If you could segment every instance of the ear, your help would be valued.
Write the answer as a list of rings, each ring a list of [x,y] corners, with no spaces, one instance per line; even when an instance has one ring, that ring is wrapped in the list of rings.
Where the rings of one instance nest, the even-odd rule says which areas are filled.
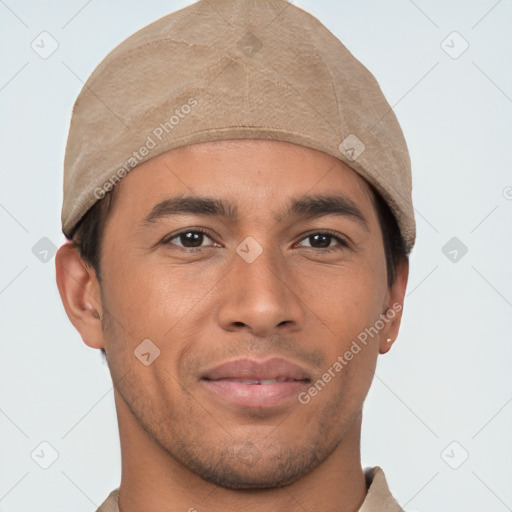
[[[388,352],[396,339],[398,335],[402,316],[405,293],[408,280],[409,268],[409,262],[408,258],[404,258],[397,268],[394,282],[388,290],[386,305],[388,309],[382,315],[385,325],[380,334],[379,349],[379,354],[384,354]]]
[[[67,315],[71,322],[80,334],[85,344],[93,348],[104,348],[104,343],[102,325],[102,315],[101,292],[100,286],[97,280],[95,271],[81,258],[79,249],[71,242],[67,242],[58,249],[55,258],[57,286]]]

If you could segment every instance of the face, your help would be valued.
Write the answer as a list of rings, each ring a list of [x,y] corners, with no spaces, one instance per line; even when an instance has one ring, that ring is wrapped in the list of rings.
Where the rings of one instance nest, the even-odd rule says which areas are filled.
[[[373,376],[378,352],[385,352],[388,323],[363,344],[362,338],[400,294],[387,287],[385,258],[381,232],[366,182],[342,162],[324,153],[284,142],[247,140],[204,143],[173,150],[137,167],[119,183],[115,204],[106,224],[102,242],[101,271],[102,335],[114,383],[120,420],[139,425],[170,457],[206,480],[228,488],[269,488],[290,483],[307,474],[333,454],[359,415]]]

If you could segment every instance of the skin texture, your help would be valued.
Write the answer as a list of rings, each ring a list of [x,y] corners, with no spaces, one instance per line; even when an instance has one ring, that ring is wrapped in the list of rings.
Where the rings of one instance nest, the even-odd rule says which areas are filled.
[[[319,151],[280,141],[241,140],[204,143],[173,150],[138,166],[117,185],[115,203],[105,226],[101,257],[102,282],[100,287],[91,268],[86,266],[71,243],[60,247],[56,259],[58,287],[68,316],[88,346],[106,349],[114,387],[122,454],[122,474],[119,503],[121,512],[187,510],[235,511],[302,510],[357,511],[367,492],[360,460],[360,434],[363,403],[372,380],[378,354],[388,352],[399,331],[401,310],[379,331],[307,405],[293,398],[274,408],[242,408],[208,391],[201,378],[206,370],[224,362],[240,358],[264,359],[279,356],[303,367],[315,382],[348,350],[358,335],[377,321],[387,308],[403,303],[408,274],[407,260],[398,270],[396,282],[388,289],[382,235],[366,182],[344,163]],[[232,202],[238,209],[238,220],[194,214],[172,216],[141,225],[155,204],[178,193],[211,197]],[[328,215],[306,220],[296,217],[274,218],[292,199],[314,194],[342,194],[356,204],[368,222],[367,229],[351,216]],[[159,348],[161,354],[146,367],[133,352],[147,338]],[[250,264],[235,249],[249,236],[256,240],[263,252]],[[186,239],[172,235],[204,227],[209,234],[199,239],[200,250],[187,248]],[[349,244],[345,247],[329,236],[317,242],[309,236],[330,230]]]

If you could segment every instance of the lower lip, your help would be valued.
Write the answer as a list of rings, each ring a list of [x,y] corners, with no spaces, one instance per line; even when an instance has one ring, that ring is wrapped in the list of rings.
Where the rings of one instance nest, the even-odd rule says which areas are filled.
[[[254,408],[269,408],[278,406],[292,399],[296,399],[298,395],[302,390],[309,385],[307,381],[291,381],[279,382],[268,384],[247,384],[225,380],[210,380],[202,379],[209,390],[226,400],[238,406]]]

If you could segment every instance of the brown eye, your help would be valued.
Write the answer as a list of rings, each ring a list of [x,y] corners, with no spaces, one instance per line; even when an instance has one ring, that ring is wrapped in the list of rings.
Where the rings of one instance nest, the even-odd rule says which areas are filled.
[[[329,247],[333,238],[331,235],[321,234],[317,234],[315,235],[310,235],[308,238],[310,242],[311,245],[316,248],[324,248]]]
[[[169,238],[164,241],[165,244],[176,245],[183,248],[197,248],[206,247],[202,244],[207,238],[211,240],[211,238],[204,231],[196,229],[192,230],[191,229],[177,234]]]
[[[315,232],[317,233],[312,233],[301,240],[308,240],[310,245],[306,245],[302,247],[310,247],[314,249],[327,249],[329,253],[329,251],[340,249],[349,246],[341,237],[335,235],[328,232]],[[335,244],[331,245],[334,240]]]

